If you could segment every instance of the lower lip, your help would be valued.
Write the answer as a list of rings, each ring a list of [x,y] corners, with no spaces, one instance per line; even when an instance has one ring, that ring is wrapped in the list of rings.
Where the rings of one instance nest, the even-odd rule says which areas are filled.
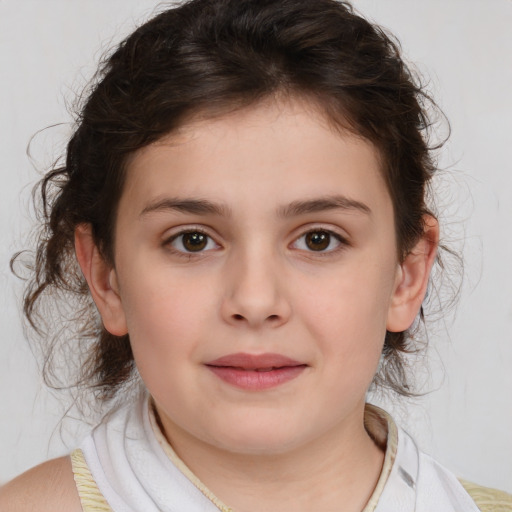
[[[305,369],[307,365],[290,366],[278,368],[268,371],[245,370],[233,367],[225,366],[213,366],[207,365],[207,368],[211,371],[218,377],[224,381],[236,387],[248,390],[263,390],[273,388],[292,380],[300,375]]]

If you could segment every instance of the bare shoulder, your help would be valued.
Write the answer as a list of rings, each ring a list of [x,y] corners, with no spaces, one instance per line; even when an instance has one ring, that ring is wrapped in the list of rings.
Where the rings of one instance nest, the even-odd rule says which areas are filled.
[[[36,510],[40,512],[83,512],[74,481],[70,457],[60,457],[46,462],[29,470],[0,488],[0,511],[5,512],[27,512]]]

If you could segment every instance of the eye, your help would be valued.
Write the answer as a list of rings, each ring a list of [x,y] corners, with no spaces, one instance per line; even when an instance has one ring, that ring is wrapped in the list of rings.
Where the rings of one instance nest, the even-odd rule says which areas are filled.
[[[177,251],[187,253],[195,253],[204,251],[214,249],[219,247],[210,236],[200,231],[195,230],[193,231],[187,231],[179,233],[171,238],[168,243]]]
[[[313,230],[304,234],[295,241],[294,246],[301,250],[319,252],[329,252],[338,249],[343,243],[342,237],[330,231],[324,230]]]

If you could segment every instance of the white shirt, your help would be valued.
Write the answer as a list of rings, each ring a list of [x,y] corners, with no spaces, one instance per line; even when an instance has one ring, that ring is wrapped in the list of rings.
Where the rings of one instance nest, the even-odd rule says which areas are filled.
[[[127,406],[118,410],[102,423],[83,441],[81,448],[85,461],[100,492],[114,512],[227,512],[232,510],[220,501],[190,470],[176,454],[159,429],[146,393],[135,405]],[[375,490],[364,512],[479,512],[478,508],[454,475],[430,457],[420,451],[411,437],[403,430],[397,427],[389,415],[380,409],[369,406],[370,410],[388,425],[386,456],[382,474]]]

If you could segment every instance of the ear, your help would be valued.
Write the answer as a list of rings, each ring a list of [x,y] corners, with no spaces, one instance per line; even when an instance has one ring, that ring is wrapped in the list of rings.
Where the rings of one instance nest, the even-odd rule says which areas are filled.
[[[113,335],[120,336],[127,334],[126,320],[119,292],[117,278],[115,269],[105,261],[94,241],[92,234],[92,227],[88,224],[80,224],[75,231],[75,253],[83,274],[87,282],[94,301],[100,313],[105,328]]]
[[[387,319],[387,330],[391,332],[403,332],[411,326],[419,311],[425,295],[431,270],[436,257],[439,240],[439,225],[436,219],[429,215],[425,215],[423,219],[425,228],[422,236],[415,246],[407,255],[398,269],[393,293]]]

